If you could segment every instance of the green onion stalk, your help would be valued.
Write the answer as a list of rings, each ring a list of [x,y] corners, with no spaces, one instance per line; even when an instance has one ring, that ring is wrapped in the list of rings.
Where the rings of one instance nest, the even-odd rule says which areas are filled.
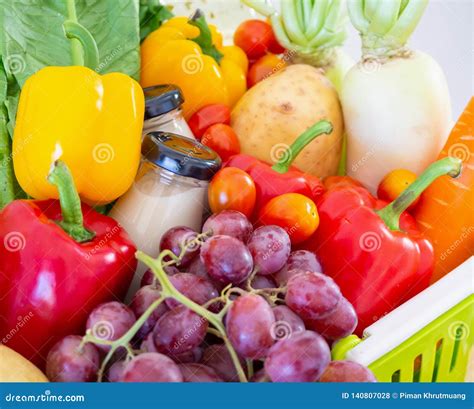
[[[393,57],[403,57],[410,53],[405,47],[406,43],[418,24],[424,12],[429,0],[392,0],[388,1],[374,0],[348,0],[348,7],[349,16],[352,24],[359,32],[362,40],[362,61],[365,58],[376,58],[383,60]]]
[[[345,26],[347,19],[344,0],[286,0],[274,1],[276,8],[264,0],[242,0],[243,3],[270,19],[276,36],[280,44],[287,49],[287,55],[291,63],[298,63],[307,64],[322,69],[327,77],[339,92],[345,75],[354,64],[353,60],[341,49],[346,37]]]

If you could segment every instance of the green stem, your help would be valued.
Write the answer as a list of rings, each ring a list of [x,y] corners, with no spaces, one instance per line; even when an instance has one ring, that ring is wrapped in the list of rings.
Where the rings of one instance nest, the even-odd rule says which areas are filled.
[[[73,58],[73,62],[77,65],[83,65],[90,68],[94,70],[98,67],[99,63],[99,53],[97,45],[93,37],[89,31],[83,26],[75,21],[68,20],[63,23],[64,29],[67,37],[73,41],[79,41],[80,45],[83,49],[84,53],[82,64],[78,64],[78,63],[74,61],[74,55]]]
[[[430,165],[408,188],[404,190],[398,198],[384,208],[377,212],[387,226],[392,230],[400,230],[399,221],[401,215],[422,193],[431,183],[439,177],[444,175],[448,175],[451,177],[458,177],[462,169],[462,162],[459,158],[447,157]]]
[[[96,234],[84,228],[81,202],[78,193],[75,187],[73,178],[67,166],[61,161],[56,161],[53,166],[48,176],[48,181],[57,187],[58,191],[62,214],[62,221],[59,222],[60,227],[76,241],[80,243],[92,240]]]
[[[82,66],[86,66],[95,70],[99,64],[99,54],[97,45],[92,35],[85,27],[78,23],[78,22],[75,4],[75,0],[67,0],[68,19],[63,24],[66,37],[71,40],[71,52],[73,65]]]
[[[7,124],[5,118],[0,114],[0,210],[2,210],[6,205],[15,200],[14,177],[12,158],[11,142],[9,134],[7,130]]]
[[[200,46],[203,54],[207,55],[215,59],[218,64],[223,59],[223,55],[215,46],[212,42],[212,35],[203,12],[198,9],[189,20],[189,24],[190,24],[196,27],[200,30],[199,36],[191,40]]]
[[[164,271],[162,265],[162,260],[170,255],[163,251],[157,259],[152,258],[139,250],[136,254],[136,258],[150,268],[158,279],[162,288],[162,295],[174,299],[199,315],[215,327],[220,334],[228,350],[235,367],[238,375],[241,382],[248,382],[238,356],[227,336],[226,331],[221,319],[218,315],[213,313],[186,297],[175,288]]]
[[[78,39],[71,39],[71,51],[73,64],[76,65],[83,66],[84,64],[83,52],[81,44]],[[67,6],[68,16],[69,20],[77,22],[77,16],[75,4],[75,0],[67,0]]]
[[[377,55],[383,57],[397,56],[400,53],[419,22],[423,14],[428,3],[428,0],[393,0],[389,1],[381,0],[353,0],[348,3],[348,9],[350,18],[353,25],[360,33],[362,38],[363,51],[363,55]]]
[[[286,173],[293,162],[301,151],[312,141],[317,137],[322,134],[329,134],[332,132],[333,128],[332,124],[326,120],[321,120],[312,126],[299,136],[287,150],[285,154],[282,155],[282,159],[275,164],[272,169],[279,173]]]

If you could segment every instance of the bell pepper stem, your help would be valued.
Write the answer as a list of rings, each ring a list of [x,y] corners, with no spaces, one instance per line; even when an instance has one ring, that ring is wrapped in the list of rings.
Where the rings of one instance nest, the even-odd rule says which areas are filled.
[[[188,22],[193,26],[197,27],[200,31],[199,36],[191,40],[200,46],[203,54],[207,55],[215,59],[218,64],[223,59],[223,55],[215,46],[212,42],[212,34],[210,30],[206,20],[203,12],[198,8],[195,13],[191,17]]]
[[[401,214],[421,195],[426,188],[430,186],[432,182],[441,176],[448,175],[454,178],[460,175],[462,168],[462,160],[452,157],[447,157],[432,164],[406,189],[400,195],[400,196],[387,206],[377,212],[387,226],[392,230],[400,230],[399,222]]]
[[[71,47],[72,61],[74,65],[85,66],[95,70],[99,64],[99,54],[97,45],[92,35],[85,27],[78,23],[75,4],[75,0],[67,0],[68,19],[63,23],[63,27],[66,37],[71,40]]]
[[[309,128],[298,137],[286,150],[281,156],[281,159],[271,168],[280,174],[286,173],[293,162],[302,150],[312,141],[321,134],[329,134],[332,132],[333,128],[332,124],[326,120],[321,120]]]
[[[51,170],[48,176],[48,181],[57,187],[59,194],[59,198],[62,214],[62,221],[58,222],[59,226],[70,236],[79,243],[90,241],[95,237],[95,233],[90,231],[84,227],[81,203],[78,193],[75,187],[72,175],[65,163],[61,161],[55,161]]]

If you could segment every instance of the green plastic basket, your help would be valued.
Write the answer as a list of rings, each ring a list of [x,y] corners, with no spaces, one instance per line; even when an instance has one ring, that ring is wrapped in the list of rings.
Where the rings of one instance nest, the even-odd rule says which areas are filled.
[[[462,382],[469,379],[468,367],[472,366],[474,358],[474,334],[472,330],[474,325],[474,302],[473,287],[474,257],[445,277],[365,330],[363,340],[353,335],[341,340],[334,346],[332,351],[334,359],[349,359],[369,366],[380,382]]]

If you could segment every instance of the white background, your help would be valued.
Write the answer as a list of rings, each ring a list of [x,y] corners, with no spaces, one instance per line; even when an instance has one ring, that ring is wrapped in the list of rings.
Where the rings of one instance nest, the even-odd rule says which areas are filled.
[[[457,119],[473,93],[474,85],[474,29],[473,24],[474,0],[431,0],[422,18],[409,43],[409,47],[426,52],[436,59],[443,69],[446,75],[450,90],[453,109],[453,119]],[[194,7],[199,7],[206,11],[211,16],[210,20],[218,25],[221,31],[231,38],[236,26],[243,20],[255,16],[246,6],[242,6],[238,0],[206,0],[180,1],[166,0],[166,4],[173,4],[175,14],[188,15],[192,12]],[[348,22],[348,36],[345,46],[346,51],[357,61],[360,56],[360,41],[357,33]]]

